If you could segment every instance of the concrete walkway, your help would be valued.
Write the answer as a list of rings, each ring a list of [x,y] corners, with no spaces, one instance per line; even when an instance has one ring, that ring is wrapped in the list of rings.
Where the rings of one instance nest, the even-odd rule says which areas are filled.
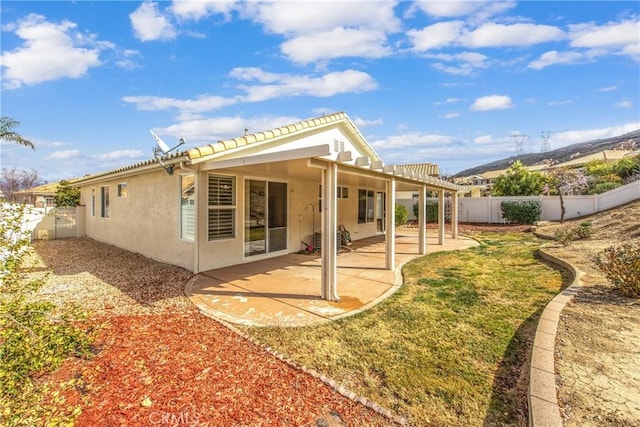
[[[393,271],[385,269],[385,250],[384,235],[356,241],[349,247],[343,248],[337,257],[338,294],[340,302],[332,302],[321,299],[321,271],[319,255],[291,254],[209,271],[198,274],[186,286],[186,294],[199,309],[222,320],[238,324],[256,326],[301,326],[328,321],[358,313],[375,305],[393,293],[402,285],[401,268],[405,263],[419,256],[417,230],[401,228],[396,233],[396,267]],[[427,235],[427,253],[449,250],[465,249],[479,244],[475,240],[463,237],[456,239],[446,238],[444,245],[437,245],[437,235]]]

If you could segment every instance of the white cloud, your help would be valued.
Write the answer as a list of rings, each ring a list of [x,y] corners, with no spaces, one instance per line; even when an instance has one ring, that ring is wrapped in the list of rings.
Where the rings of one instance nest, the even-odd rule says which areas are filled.
[[[358,1],[336,2],[286,2],[277,1],[273,2],[247,3],[245,13],[264,26],[267,31],[278,34],[295,35],[324,32],[338,27],[363,28],[388,32],[394,32],[399,30],[401,26],[400,21],[395,15],[394,11],[397,1],[376,2],[373,6],[369,3]]]
[[[602,87],[596,90],[596,92],[610,92],[615,91],[619,88],[617,86],[613,85],[614,86],[610,86]]]
[[[176,17],[185,20],[198,20],[206,16],[213,14],[222,14],[227,20],[231,15],[232,11],[237,8],[239,2],[232,0],[173,0],[172,4],[170,9]]]
[[[281,44],[281,51],[292,61],[304,64],[324,60],[342,57],[380,58],[388,55],[392,52],[386,44],[386,36],[384,32],[378,30],[362,29],[356,29],[339,27],[325,32],[304,35],[293,38]]]
[[[59,151],[53,152],[47,156],[47,158],[57,160],[68,159],[77,157],[81,154],[79,150],[61,150],[63,151]]]
[[[493,144],[497,142],[498,141],[495,141],[492,135],[485,135],[478,137],[474,138],[473,142],[480,145]]]
[[[572,104],[574,102],[570,100],[561,100],[559,101],[551,101],[546,104],[549,106],[555,106]]]
[[[615,107],[620,108],[632,108],[634,104],[633,103],[631,100],[625,99],[615,103]]]
[[[366,120],[358,117],[353,120],[356,126],[360,128],[361,127],[375,126],[379,125],[383,125],[384,123],[382,118],[370,120]]]
[[[510,97],[509,96],[495,95],[490,95],[488,96],[480,97],[476,99],[470,108],[471,111],[485,111],[501,109],[508,109],[514,106]]]
[[[171,135],[177,137],[182,136],[189,141],[191,146],[197,146],[225,139],[237,137],[243,135],[246,128],[249,133],[262,131],[273,128],[282,126],[286,124],[299,122],[301,119],[297,117],[285,116],[265,116],[249,118],[245,118],[237,116],[223,116],[204,119],[186,121],[182,121],[173,125],[159,129],[158,132],[162,135]]]
[[[510,25],[506,25],[493,23],[487,23],[463,36],[462,44],[468,47],[496,47],[519,46],[529,46],[541,43],[560,40],[565,37],[564,32],[557,27],[524,23],[519,23]]]
[[[455,112],[451,112],[451,113],[444,114],[437,117],[444,119],[452,119],[460,117],[460,113]]]
[[[108,46],[96,41],[93,35],[86,36],[76,31],[76,24],[66,20],[60,23],[48,22],[44,16],[31,14],[16,24],[5,28],[15,29],[16,36],[24,40],[23,45],[12,51],[4,52],[0,57],[0,62],[2,69],[3,89],[17,89],[24,85],[32,85],[62,78],[79,78],[84,76],[91,67],[96,67],[102,64],[99,56],[100,50]]]
[[[433,134],[426,134],[418,132],[414,133],[389,136],[383,140],[374,141],[370,144],[375,148],[378,148],[386,150],[391,150],[399,148],[414,147],[437,146],[447,145],[453,142],[454,138],[449,136]]]
[[[629,21],[619,22],[611,22],[601,26],[589,23],[570,26],[571,34],[571,47],[592,48],[623,47],[631,45],[636,46],[640,45],[640,21]]]
[[[121,98],[125,102],[135,104],[137,109],[141,110],[154,111],[164,110],[172,108],[178,109],[182,114],[191,113],[197,113],[210,111],[237,103],[237,100],[232,98],[226,98],[219,96],[201,95],[193,99],[181,99],[152,96],[128,96]]]
[[[537,70],[539,70],[551,65],[558,64],[575,64],[583,61],[585,57],[582,53],[578,52],[559,52],[554,50],[543,53],[539,59],[531,62],[527,67]]]
[[[377,88],[377,83],[369,74],[355,70],[347,70],[328,73],[321,76],[297,75],[268,73],[258,68],[249,67],[245,68],[240,67],[232,70],[229,75],[237,79],[245,81],[255,81],[265,84],[249,85],[240,85],[239,88],[244,91],[245,95],[237,97],[243,101],[255,102],[282,97],[299,96],[329,97],[337,94],[369,91]]]
[[[488,58],[487,56],[479,53],[471,52],[463,52],[456,54],[446,54],[442,53],[438,54],[429,54],[425,57],[448,62],[459,62],[455,65],[447,65],[437,62],[431,64],[432,67],[440,71],[455,75],[468,75],[473,73],[477,69],[489,68]]]
[[[624,124],[624,125],[592,129],[568,131],[555,133],[551,135],[550,142],[554,148],[559,148],[576,143],[608,138],[618,136],[635,130],[640,129],[640,121]]]
[[[476,21],[480,22],[492,16],[503,12],[516,6],[516,2],[510,1],[489,2],[481,1],[444,1],[420,0],[415,2],[419,8],[429,15],[436,17],[446,18],[466,16],[468,21]]]
[[[141,41],[163,40],[170,40],[176,38],[176,32],[172,25],[169,21],[167,17],[161,14],[158,8],[158,4],[153,2],[145,1],[141,6],[129,15],[132,26],[134,31],[134,35]]]
[[[409,30],[407,34],[413,46],[413,50],[420,51],[425,51],[445,47],[455,43],[462,35],[465,25],[463,21],[449,21],[447,22],[440,22],[424,28],[420,30]]]
[[[110,152],[96,155],[95,158],[105,160],[135,159],[140,158],[145,156],[145,153],[139,150],[117,150]]]

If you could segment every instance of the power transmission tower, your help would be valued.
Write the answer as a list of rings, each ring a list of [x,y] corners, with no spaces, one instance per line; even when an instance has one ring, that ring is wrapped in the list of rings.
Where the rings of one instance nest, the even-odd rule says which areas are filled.
[[[524,154],[524,145],[525,141],[529,138],[528,135],[520,134],[513,134],[515,135],[511,135],[511,136],[515,143],[516,147],[516,151],[517,155],[521,155]]]
[[[542,142],[541,143],[540,152],[543,153],[551,150],[550,144],[548,141],[552,132],[553,131],[541,131]]]

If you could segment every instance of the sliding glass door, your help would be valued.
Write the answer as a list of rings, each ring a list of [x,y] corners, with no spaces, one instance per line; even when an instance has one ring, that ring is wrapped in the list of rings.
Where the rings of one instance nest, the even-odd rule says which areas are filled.
[[[246,180],[245,185],[245,257],[267,254],[287,249],[287,184],[285,183],[256,180]]]

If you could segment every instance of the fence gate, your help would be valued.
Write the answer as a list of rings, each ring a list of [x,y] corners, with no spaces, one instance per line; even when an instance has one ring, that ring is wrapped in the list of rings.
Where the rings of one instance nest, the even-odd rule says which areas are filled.
[[[70,207],[53,208],[49,215],[55,216],[55,239],[77,237],[76,224],[76,214],[77,216],[76,208]]]

